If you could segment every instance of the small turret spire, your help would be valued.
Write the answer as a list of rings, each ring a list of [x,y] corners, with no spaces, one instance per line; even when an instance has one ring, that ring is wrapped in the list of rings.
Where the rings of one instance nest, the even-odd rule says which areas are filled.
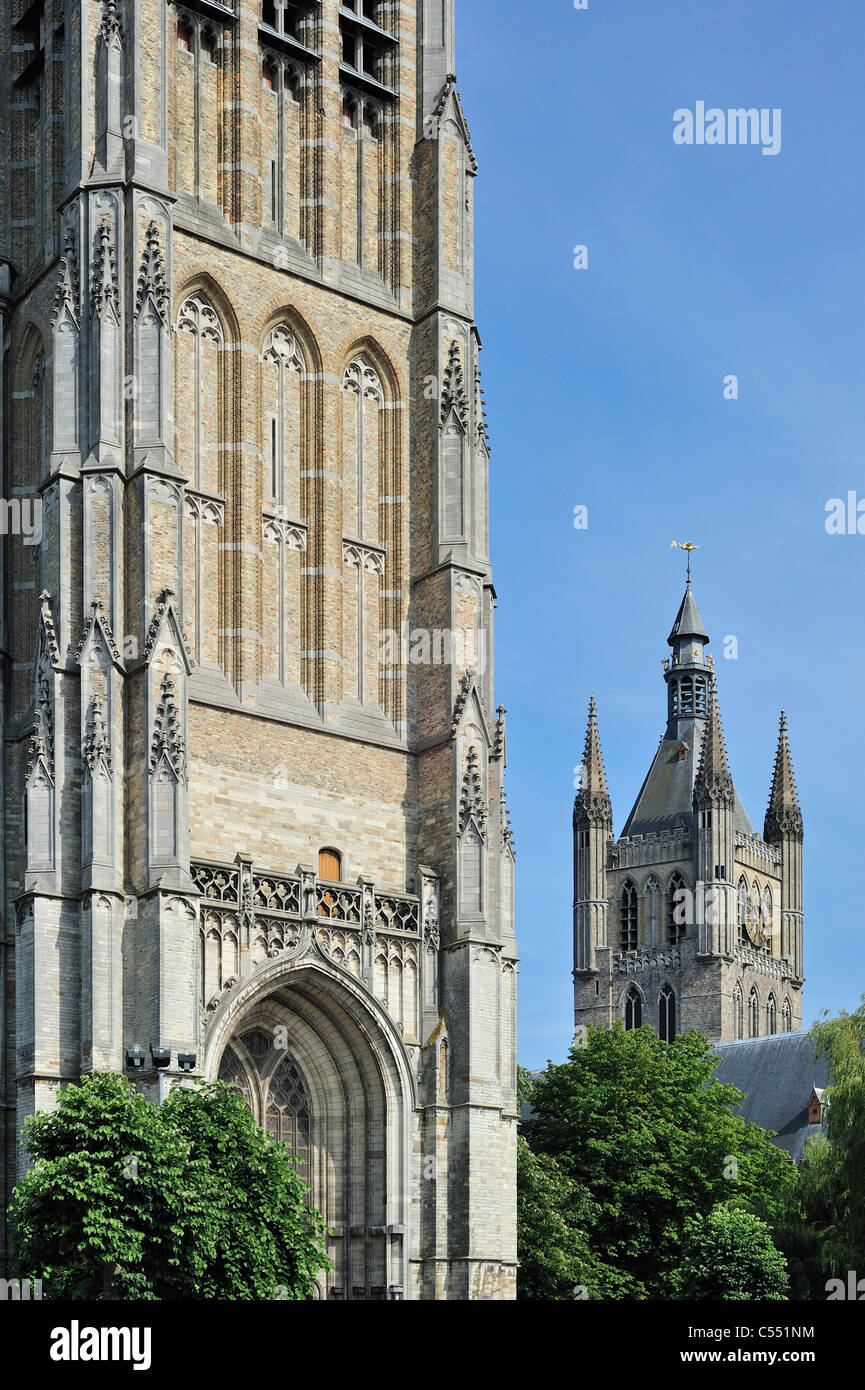
[[[716,693],[713,685],[710,694],[708,711],[694,788],[694,802],[699,805],[725,803],[732,803],[735,795],[732,778],[730,773]]]
[[[579,789],[575,801],[574,816],[590,823],[602,823],[612,827],[612,809],[607,787],[597,723],[595,699],[591,696]]]
[[[788,738],[786,715],[782,710],[772,784],[764,827],[764,838],[767,843],[777,843],[786,838],[803,838],[803,821],[796,787]]]

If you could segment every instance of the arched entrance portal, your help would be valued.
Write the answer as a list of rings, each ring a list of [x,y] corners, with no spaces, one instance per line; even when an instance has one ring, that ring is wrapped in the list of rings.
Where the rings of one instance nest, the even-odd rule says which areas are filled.
[[[408,1128],[414,1107],[412,1076],[405,1051],[387,1016],[361,986],[331,965],[274,961],[234,989],[209,1023],[204,1074],[237,1084],[255,1118],[298,1156],[302,1175],[311,1185],[311,1200],[334,1233],[327,1246],[333,1269],[321,1278],[322,1297],[370,1300],[404,1297],[408,1286],[410,1184]]]

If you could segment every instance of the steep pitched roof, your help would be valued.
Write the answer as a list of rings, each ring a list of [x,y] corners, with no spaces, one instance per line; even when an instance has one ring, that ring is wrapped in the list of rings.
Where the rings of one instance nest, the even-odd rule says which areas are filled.
[[[808,1103],[814,1088],[821,1092],[829,1083],[829,1066],[826,1054],[816,1057],[813,1040],[804,1031],[720,1044],[715,1048],[719,1058],[715,1074],[717,1080],[735,1085],[746,1094],[737,1114],[777,1132],[776,1143],[797,1162],[801,1160],[806,1141],[811,1135],[821,1133],[822,1125],[808,1123]]]
[[[691,828],[693,824],[693,804],[695,784],[700,773],[714,775],[717,768],[729,772],[717,704],[713,697],[717,725],[713,728],[712,707],[706,720],[678,721],[680,737],[663,736],[634,806],[622,830],[622,837],[655,834],[681,827]],[[754,833],[748,816],[731,780],[735,830],[750,835]],[[685,746],[686,756],[680,757],[680,745]],[[700,729],[705,722],[705,733]]]
[[[685,638],[696,638],[708,644],[709,638],[700,615],[689,582],[688,584],[667,642],[671,647],[679,640]]]

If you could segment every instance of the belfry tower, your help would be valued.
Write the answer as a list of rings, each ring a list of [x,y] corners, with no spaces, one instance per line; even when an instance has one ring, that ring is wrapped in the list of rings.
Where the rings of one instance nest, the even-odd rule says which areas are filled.
[[[667,1040],[693,1026],[716,1042],[798,1030],[801,1026],[803,973],[802,855],[803,828],[794,779],[785,717],[782,713],[772,788],[762,837],[754,831],[732,782],[720,717],[713,658],[689,581],[668,640],[672,656],[663,662],[667,696],[667,722],[651,767],[620,837],[615,839],[594,704],[591,700],[580,786],[574,805],[574,977],[575,1023],[607,1027],[619,1019],[629,1028],[648,1024]]]
[[[5,1130],[0,1160],[7,1198],[16,1177],[20,1122],[88,1069],[123,1071],[133,1043],[146,1050],[143,1090],[156,1094],[149,1048],[194,1059],[193,1073],[235,1084],[258,1120],[295,1152],[333,1235],[323,1299],[504,1299],[514,1297],[516,1095],[513,843],[504,799],[505,711],[493,712],[493,589],[488,546],[488,445],[473,308],[473,196],[477,168],[454,74],[454,0],[10,0],[2,19],[0,288],[3,430],[2,795],[4,838],[0,1029]]]

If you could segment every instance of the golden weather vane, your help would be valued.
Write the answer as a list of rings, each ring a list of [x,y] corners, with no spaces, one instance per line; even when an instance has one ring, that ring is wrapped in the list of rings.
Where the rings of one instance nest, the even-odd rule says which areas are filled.
[[[691,571],[691,553],[701,547],[690,542],[681,543],[674,540],[671,543],[671,548],[679,548],[687,553],[687,581],[690,585]]]

